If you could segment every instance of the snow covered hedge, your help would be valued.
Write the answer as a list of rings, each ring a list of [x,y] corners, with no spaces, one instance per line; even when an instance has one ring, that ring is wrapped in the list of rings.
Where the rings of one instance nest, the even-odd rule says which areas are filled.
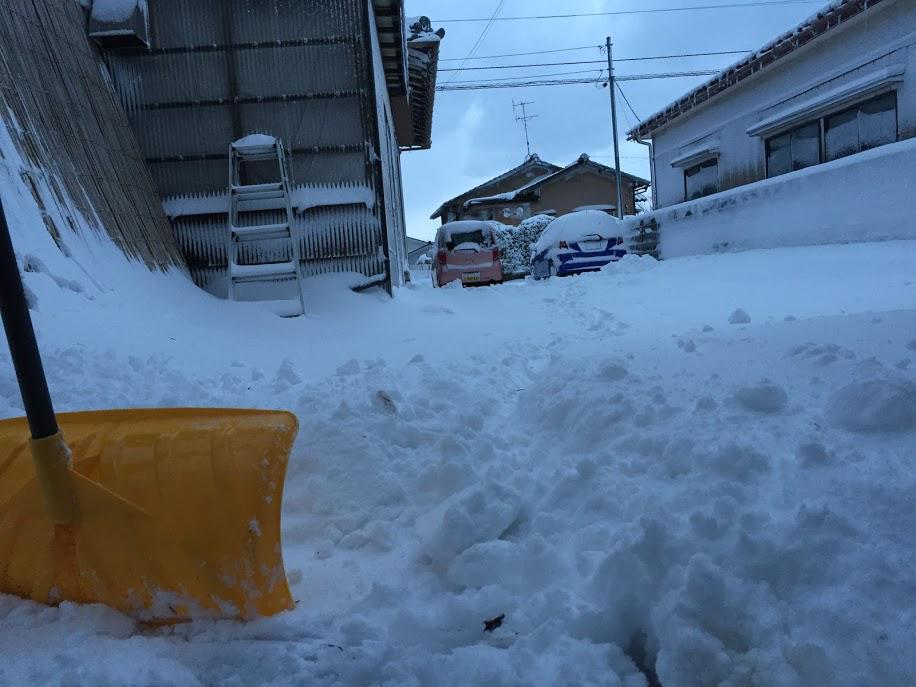
[[[506,225],[495,223],[496,243],[501,252],[503,269],[507,275],[525,275],[530,273],[531,261],[531,245],[536,242],[553,219],[551,216],[540,214],[527,219],[517,226]]]

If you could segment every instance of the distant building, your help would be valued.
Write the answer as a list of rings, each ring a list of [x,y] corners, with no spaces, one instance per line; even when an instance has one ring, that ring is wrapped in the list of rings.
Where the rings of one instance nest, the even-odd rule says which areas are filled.
[[[525,219],[538,214],[558,216],[580,209],[599,209],[614,213],[617,206],[615,172],[613,168],[594,162],[584,153],[572,164],[562,167],[543,161],[536,155],[531,155],[520,165],[444,203],[432,214],[431,219],[440,218],[443,224],[452,221],[470,219],[495,220],[516,226]],[[650,182],[632,174],[622,173],[622,185],[624,214],[635,215],[638,196],[648,188]]]
[[[916,3],[912,0],[836,0],[803,23],[732,66],[640,124],[627,134],[631,140],[651,140],[652,182],[655,208],[662,208],[859,153],[916,136]],[[881,185],[880,177],[870,181]]]
[[[90,12],[88,33],[103,50],[112,85],[120,97],[194,280],[217,295],[225,295],[227,266],[229,143],[250,133],[266,133],[281,139],[287,152],[297,234],[300,238],[301,275],[356,270],[390,289],[402,283],[408,262],[400,163],[400,152],[430,148],[439,43],[445,31],[434,31],[426,17],[404,18],[404,0],[121,0],[118,11]]]
[[[407,246],[408,264],[411,268],[416,267],[420,258],[427,254],[433,246],[433,242],[426,240],[418,239],[407,236]]]

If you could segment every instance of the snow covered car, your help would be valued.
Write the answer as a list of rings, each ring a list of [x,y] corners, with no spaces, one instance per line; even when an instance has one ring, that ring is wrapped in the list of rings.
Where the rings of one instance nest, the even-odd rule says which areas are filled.
[[[472,285],[502,283],[503,273],[499,250],[496,244],[494,229],[490,222],[465,220],[444,224],[438,230],[435,243],[436,251],[432,265],[432,278],[434,287],[441,287],[451,282],[460,280],[463,285]]]
[[[626,254],[620,221],[606,212],[595,210],[584,210],[561,216],[548,225],[541,237],[532,246],[532,276],[536,279],[543,279],[553,276],[562,276],[598,270],[613,261],[619,260]]]

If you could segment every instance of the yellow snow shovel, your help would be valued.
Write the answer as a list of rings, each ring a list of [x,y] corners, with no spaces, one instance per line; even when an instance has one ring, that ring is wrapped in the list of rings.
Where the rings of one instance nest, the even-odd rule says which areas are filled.
[[[287,460],[298,426],[291,413],[253,410],[191,409],[119,410],[54,414],[3,209],[0,204],[0,309],[27,417],[0,421],[0,591],[52,605],[65,601],[106,604],[142,620],[165,623],[197,617],[246,619],[261,615],[271,615],[293,607],[283,565],[280,538],[280,511]]]

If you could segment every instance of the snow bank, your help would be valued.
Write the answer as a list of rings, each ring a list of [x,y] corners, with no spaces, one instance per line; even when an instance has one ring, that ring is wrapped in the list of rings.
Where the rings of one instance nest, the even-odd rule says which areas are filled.
[[[849,431],[860,433],[883,432],[916,432],[916,384],[908,381],[876,379],[846,386],[835,393],[831,400],[828,414],[835,424]]]
[[[0,685],[409,685],[417,687],[614,685],[622,687],[736,685],[908,687],[916,683],[912,571],[916,565],[913,459],[916,437],[912,414],[916,368],[916,241],[695,256],[666,262],[637,257],[598,274],[477,289],[402,288],[398,298],[349,291],[347,275],[308,280],[308,292],[328,306],[291,321],[275,317],[255,305],[213,300],[178,278],[127,272],[95,289],[84,273],[77,294],[41,270],[24,274],[57,408],[189,405],[289,408],[301,421],[284,491],[282,546],[297,609],[249,624],[200,622],[153,630],[101,607],[46,608],[0,595]],[[40,216],[22,211],[16,243],[50,268],[59,250],[42,233]],[[22,413],[12,369],[0,348],[0,417]],[[729,327],[727,319],[738,307],[753,315],[752,322]],[[12,204],[11,177],[1,185]]]
[[[764,248],[891,240],[916,238],[916,144],[916,138],[736,188],[705,198],[660,209],[648,214],[624,220],[629,229],[635,229],[639,221],[654,217],[659,224],[661,257],[666,258]]]

